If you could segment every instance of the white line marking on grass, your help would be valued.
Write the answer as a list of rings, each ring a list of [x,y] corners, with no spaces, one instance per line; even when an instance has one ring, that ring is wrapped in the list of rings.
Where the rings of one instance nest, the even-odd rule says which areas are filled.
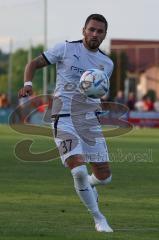
[[[149,231],[153,231],[158,232],[159,230],[159,228],[113,228],[115,232],[116,231],[144,231],[148,232]]]
[[[159,232],[159,228],[114,228],[112,227],[115,233],[116,232],[120,232],[118,231],[123,232],[132,232],[130,231],[137,232]],[[89,227],[85,226],[86,227],[78,227],[78,228],[76,227],[75,231],[77,232],[81,231],[85,231],[83,232],[88,231],[86,232],[90,231],[90,232],[94,231],[94,228],[93,227]]]

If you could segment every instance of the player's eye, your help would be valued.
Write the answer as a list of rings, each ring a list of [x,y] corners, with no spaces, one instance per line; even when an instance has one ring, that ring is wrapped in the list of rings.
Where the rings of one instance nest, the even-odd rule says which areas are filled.
[[[89,31],[94,32],[96,31],[96,29],[92,27],[88,29]]]
[[[104,30],[102,29],[97,29],[92,27],[91,26],[88,30],[93,33],[96,32],[99,34],[105,33],[104,32]]]
[[[103,29],[100,29],[96,31],[99,33],[100,34],[104,33]]]

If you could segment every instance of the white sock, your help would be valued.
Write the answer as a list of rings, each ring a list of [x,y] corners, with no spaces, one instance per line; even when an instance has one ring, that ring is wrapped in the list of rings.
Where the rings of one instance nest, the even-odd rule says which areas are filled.
[[[104,217],[99,210],[98,205],[95,198],[92,188],[89,182],[88,181],[88,174],[87,169],[85,165],[81,165],[81,166],[76,167],[71,170],[72,176],[73,176],[75,189],[77,193],[81,200],[91,213],[93,215],[95,222],[98,222],[99,220],[104,218]]]
[[[88,175],[88,180],[91,186],[100,185],[105,185],[109,183],[110,181],[111,183],[112,175],[111,175],[107,178],[103,180],[101,180],[97,179],[95,175],[92,173],[92,175]]]

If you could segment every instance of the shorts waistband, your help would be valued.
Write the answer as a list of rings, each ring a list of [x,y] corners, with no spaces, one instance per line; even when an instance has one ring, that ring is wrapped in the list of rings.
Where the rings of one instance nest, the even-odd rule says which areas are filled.
[[[53,118],[57,118],[64,117],[68,117],[72,115],[68,113],[69,114],[55,114],[50,116]],[[100,111],[95,111],[95,113],[94,111],[95,115],[99,115],[103,113]]]
[[[69,117],[71,115],[69,114],[55,114],[50,117],[54,118],[65,117]]]

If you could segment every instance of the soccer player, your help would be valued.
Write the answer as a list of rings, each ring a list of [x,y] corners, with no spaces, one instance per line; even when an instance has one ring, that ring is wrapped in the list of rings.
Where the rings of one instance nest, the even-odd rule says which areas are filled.
[[[113,64],[110,58],[103,53],[99,48],[100,45],[106,36],[108,24],[104,16],[97,14],[91,14],[86,20],[83,30],[83,39],[78,41],[68,42],[68,41],[60,43],[49,49],[26,65],[24,76],[24,87],[19,92],[19,97],[24,97],[32,94],[32,82],[35,71],[50,64],[56,64],[57,74],[56,88],[54,92],[52,113],[53,115],[53,123],[52,123],[55,142],[56,142],[63,164],[69,168],[73,177],[75,190],[83,203],[92,215],[95,223],[95,229],[99,232],[113,232],[106,219],[99,209],[98,205],[96,185],[105,185],[109,183],[112,177],[109,165],[109,158],[106,144],[99,122],[96,127],[100,133],[98,137],[96,131],[90,131],[88,124],[91,123],[92,116],[97,120],[97,115],[91,106],[91,101],[93,104],[100,101],[99,100],[87,99],[79,92],[78,86],[82,73],[88,69],[96,68],[104,71],[110,77],[113,70]],[[86,162],[89,162],[93,173],[89,176],[86,165]]]

